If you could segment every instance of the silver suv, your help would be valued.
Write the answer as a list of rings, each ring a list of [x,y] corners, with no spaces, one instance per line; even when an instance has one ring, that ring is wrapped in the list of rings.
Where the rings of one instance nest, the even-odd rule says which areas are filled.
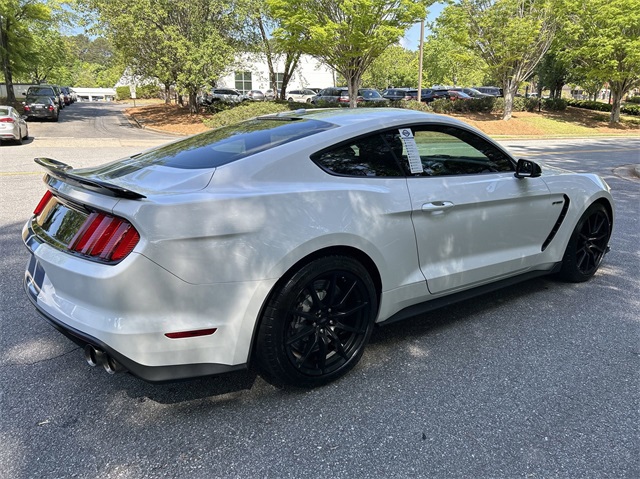
[[[220,101],[227,103],[239,103],[245,100],[247,98],[238,91],[234,89],[219,88],[217,89],[213,89],[210,94],[207,95],[206,101],[210,104],[215,102]]]

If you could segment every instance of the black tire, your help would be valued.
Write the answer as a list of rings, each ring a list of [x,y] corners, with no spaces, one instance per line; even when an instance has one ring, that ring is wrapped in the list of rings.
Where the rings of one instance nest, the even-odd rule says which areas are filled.
[[[292,102],[295,100],[291,97],[286,101],[291,102]]]
[[[608,244],[611,233],[611,222],[608,212],[601,203],[591,204],[582,216],[575,227],[565,251],[559,276],[563,280],[570,282],[583,282],[589,280],[597,271],[608,248]]]
[[[53,119],[54,122],[58,122],[59,118],[59,113],[56,113],[55,117]]]
[[[290,385],[300,387],[315,387],[331,382],[351,370],[359,360],[370,337],[378,307],[375,287],[366,269],[353,258],[342,256],[327,256],[315,260],[303,266],[273,292],[263,314],[258,331],[256,350],[257,365],[271,381],[278,385]]]

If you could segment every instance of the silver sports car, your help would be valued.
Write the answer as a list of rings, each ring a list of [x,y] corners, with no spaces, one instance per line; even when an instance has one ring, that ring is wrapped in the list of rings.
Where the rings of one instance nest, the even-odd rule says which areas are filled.
[[[397,109],[328,109],[280,113],[213,130],[95,168],[76,169],[52,159],[35,159],[45,170],[46,192],[22,231],[30,255],[24,283],[29,298],[45,319],[84,348],[87,361],[111,372],[126,370],[147,381],[165,381],[222,373],[255,364],[274,383],[310,387],[334,380],[349,371],[359,360],[375,324],[388,323],[535,276],[553,274],[572,282],[586,281],[595,274],[608,248],[615,210],[607,184],[595,174],[576,174],[513,156],[473,127],[447,117]]]

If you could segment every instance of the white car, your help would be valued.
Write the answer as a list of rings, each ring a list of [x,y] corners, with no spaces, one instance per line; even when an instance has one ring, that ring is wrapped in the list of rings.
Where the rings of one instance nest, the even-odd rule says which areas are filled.
[[[25,290],[38,311],[59,330],[84,347],[90,365],[102,364],[109,372],[125,369],[147,381],[164,381],[215,374],[244,368],[253,361],[274,383],[310,387],[336,379],[358,363],[375,323],[387,323],[532,277],[554,273],[569,281],[586,281],[594,275],[607,251],[615,207],[606,182],[594,174],[578,174],[511,157],[504,149],[474,128],[451,118],[408,110],[380,108],[360,109],[299,110],[259,118],[200,134],[99,167],[76,169],[51,159],[36,159],[45,169],[46,193],[23,229],[23,239],[31,254],[25,276]]]
[[[0,105],[0,142],[7,140],[15,141],[19,144],[23,144],[23,141],[29,137],[28,127],[25,118],[20,115],[15,108],[5,105]]]
[[[312,99],[318,94],[314,91],[309,89],[300,89],[298,90],[292,90],[287,92],[287,101],[292,102],[294,101],[299,102],[304,102],[311,103]]]

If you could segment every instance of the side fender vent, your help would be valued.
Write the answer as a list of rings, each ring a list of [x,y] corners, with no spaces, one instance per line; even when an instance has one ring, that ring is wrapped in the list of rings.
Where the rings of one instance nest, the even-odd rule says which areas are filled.
[[[563,203],[562,209],[556,222],[550,233],[546,239],[542,246],[541,251],[544,251],[552,241],[563,222],[566,216],[569,206],[570,200],[567,195],[563,195],[564,201],[564,205]]]

